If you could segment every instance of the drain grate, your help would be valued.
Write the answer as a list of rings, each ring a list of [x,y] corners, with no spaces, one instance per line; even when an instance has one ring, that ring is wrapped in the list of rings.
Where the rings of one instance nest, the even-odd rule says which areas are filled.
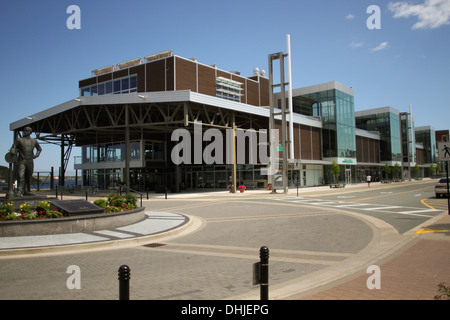
[[[167,244],[157,243],[149,243],[151,244],[142,245],[145,247],[154,248],[164,246]]]

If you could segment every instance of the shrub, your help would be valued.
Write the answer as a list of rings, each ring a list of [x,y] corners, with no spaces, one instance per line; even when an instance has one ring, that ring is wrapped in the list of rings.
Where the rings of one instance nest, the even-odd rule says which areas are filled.
[[[20,212],[22,215],[31,214],[31,206],[27,203],[23,203],[25,204],[20,205]]]
[[[131,193],[127,193],[124,197],[116,193],[111,193],[107,198],[94,200],[96,201],[92,202],[97,206],[105,209],[105,213],[118,212],[124,210],[128,210],[135,209],[136,207],[137,200],[136,196]]]
[[[31,213],[26,213],[22,214],[22,219],[31,220],[37,218],[37,214],[35,213],[33,213],[29,212]]]
[[[127,203],[125,204],[124,204],[122,208],[124,209],[122,210],[131,210],[136,208],[136,205],[135,204]]]
[[[35,210],[38,215],[39,216],[43,216],[47,215],[47,214],[50,209],[50,203],[47,201],[42,201],[36,205]]]
[[[107,206],[105,209],[105,213],[109,213],[120,212],[122,209],[120,207],[112,206]]]
[[[14,212],[12,213],[7,214],[4,218],[4,220],[14,220],[18,219],[18,217]]]
[[[46,215],[48,215],[46,216],[52,219],[57,218],[58,218],[62,216],[62,213],[54,209],[53,210],[49,210]]]
[[[105,199],[98,199],[94,201],[94,204],[99,207],[104,208],[106,208],[108,205],[108,201]]]
[[[118,194],[117,193],[113,193],[109,195],[108,200],[110,206],[121,207],[125,203],[125,199]]]
[[[14,213],[14,207],[12,202],[11,202],[3,204],[0,208],[0,214],[6,216]]]
[[[131,193],[127,193],[125,196],[125,202],[126,204],[134,206],[134,208],[136,207],[137,199],[135,195]]]
[[[445,283],[442,283],[438,284],[438,290],[439,294],[434,297],[435,300],[450,300],[450,287],[446,286]]]
[[[63,214],[54,209],[55,210],[50,210],[50,201],[42,201],[35,206],[34,211],[30,204],[24,202],[19,208],[19,212],[14,212],[14,207],[12,202],[0,206],[0,221],[11,220],[30,220],[38,218],[58,218],[64,215]]]

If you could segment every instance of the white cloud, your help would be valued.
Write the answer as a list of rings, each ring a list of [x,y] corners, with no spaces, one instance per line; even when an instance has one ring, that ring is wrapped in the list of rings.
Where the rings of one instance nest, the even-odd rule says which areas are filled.
[[[371,52],[373,52],[383,50],[387,48],[388,46],[388,42],[383,42],[376,47],[372,49],[371,48]]]
[[[393,18],[408,18],[415,15],[418,19],[418,22],[413,25],[411,29],[433,29],[450,24],[450,0],[425,0],[424,4],[412,4],[405,2],[400,2],[388,3],[388,9],[394,13]]]
[[[356,17],[352,14],[347,14],[345,17],[346,20],[352,20]]]
[[[350,42],[350,47],[355,48],[362,47],[364,44],[364,42],[352,42],[351,44]]]

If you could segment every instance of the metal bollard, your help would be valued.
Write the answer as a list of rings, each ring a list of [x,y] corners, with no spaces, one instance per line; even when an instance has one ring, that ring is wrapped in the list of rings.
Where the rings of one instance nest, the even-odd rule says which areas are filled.
[[[122,265],[119,269],[118,273],[119,285],[119,300],[129,300],[129,288],[130,272],[130,268],[126,265]]]
[[[269,251],[268,247],[264,246],[260,248],[260,299],[263,300],[269,300],[269,296],[268,292],[269,288],[269,277],[268,273],[269,269]]]

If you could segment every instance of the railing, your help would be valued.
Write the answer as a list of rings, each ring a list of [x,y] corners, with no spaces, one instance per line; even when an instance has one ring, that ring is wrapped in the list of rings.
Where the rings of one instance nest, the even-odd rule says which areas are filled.
[[[140,204],[142,208],[142,199],[144,194],[138,191],[122,185],[120,186],[119,187],[119,195],[122,195],[122,192],[125,192],[127,190],[132,193],[136,193],[140,195]],[[149,194],[147,190],[146,198],[147,196],[147,201],[149,198]]]

